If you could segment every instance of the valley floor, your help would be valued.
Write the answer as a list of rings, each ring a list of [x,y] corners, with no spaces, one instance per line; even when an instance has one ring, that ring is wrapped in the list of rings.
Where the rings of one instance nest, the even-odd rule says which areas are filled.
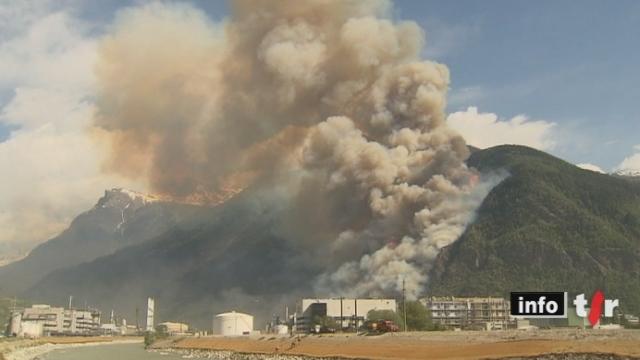
[[[292,357],[391,359],[478,359],[517,358],[537,356],[545,354],[573,354],[565,357],[574,358],[578,354],[584,354],[588,358],[594,357],[611,359],[618,358],[640,358],[640,330],[590,330],[554,329],[552,330],[484,332],[442,332],[386,334],[379,336],[361,336],[342,334],[317,336],[285,337],[269,335],[250,337],[210,337],[173,339],[155,344],[156,348],[172,349],[178,351],[229,351],[244,353],[275,355],[288,355]]]

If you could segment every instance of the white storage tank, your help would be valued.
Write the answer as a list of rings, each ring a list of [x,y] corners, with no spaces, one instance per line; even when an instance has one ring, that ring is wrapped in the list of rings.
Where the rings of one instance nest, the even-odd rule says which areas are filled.
[[[253,330],[253,316],[246,314],[233,311],[232,312],[222,313],[215,316],[213,320],[213,335],[233,336],[250,335]]]

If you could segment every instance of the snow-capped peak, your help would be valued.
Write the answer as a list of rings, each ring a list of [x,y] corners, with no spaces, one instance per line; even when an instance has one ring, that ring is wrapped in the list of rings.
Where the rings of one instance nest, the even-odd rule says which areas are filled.
[[[632,169],[628,168],[630,169],[619,169],[614,172],[614,174],[619,176],[634,177],[640,177],[640,169]]]
[[[160,201],[161,200],[153,196],[131,190],[120,188],[114,188],[112,189],[105,190],[104,196],[100,198],[93,210],[100,212],[106,210],[110,212],[115,211],[119,213],[119,221],[115,226],[114,231],[118,232],[122,234],[125,230],[126,223],[130,217],[140,209],[152,203]]]

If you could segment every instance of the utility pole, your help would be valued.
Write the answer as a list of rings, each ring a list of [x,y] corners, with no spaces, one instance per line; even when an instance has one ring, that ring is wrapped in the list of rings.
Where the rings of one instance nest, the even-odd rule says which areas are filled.
[[[406,332],[408,327],[407,323],[406,306],[406,297],[405,280],[403,276],[402,285],[402,297],[403,309],[404,327],[404,331]]]
[[[355,316],[354,314],[355,320],[355,332],[358,333],[358,326],[359,328],[358,319],[357,301],[357,298],[355,298],[354,301],[354,310]]]
[[[338,330],[342,331],[344,330],[344,326],[343,309],[343,300],[345,298],[341,296],[340,299],[340,329]]]
[[[71,294],[69,297],[69,310],[71,310],[72,305],[72,301],[73,297]]]

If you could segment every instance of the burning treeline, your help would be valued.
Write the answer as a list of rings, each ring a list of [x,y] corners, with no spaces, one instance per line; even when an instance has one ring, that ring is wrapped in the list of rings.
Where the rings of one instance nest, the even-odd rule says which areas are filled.
[[[464,164],[469,152],[463,139],[446,126],[444,110],[450,75],[445,65],[419,59],[425,36],[414,22],[395,22],[388,16],[390,4],[380,1],[247,1],[233,1],[231,17],[220,24],[211,23],[203,13],[185,5],[156,4],[130,9],[120,14],[109,36],[104,39],[97,68],[100,90],[96,131],[110,146],[107,170],[146,180],[152,191],[178,200],[203,199],[224,189],[250,186],[257,189],[280,189],[289,208],[285,229],[292,239],[300,238],[326,257],[328,271],[317,278],[317,291],[370,296],[399,291],[404,279],[409,296],[417,296],[424,288],[429,268],[441,248],[457,240],[492,184]]]

